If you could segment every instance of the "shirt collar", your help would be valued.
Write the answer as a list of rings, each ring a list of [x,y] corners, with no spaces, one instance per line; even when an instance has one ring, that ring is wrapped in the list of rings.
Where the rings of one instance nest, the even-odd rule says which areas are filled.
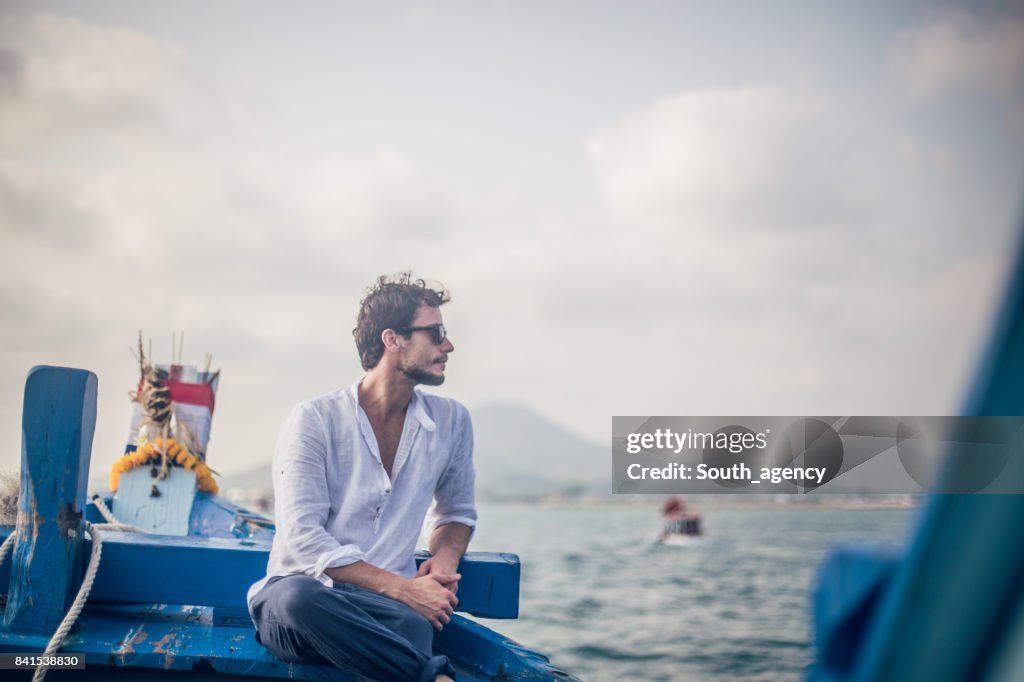
[[[413,397],[407,409],[407,413],[411,418],[415,420],[426,430],[432,432],[436,429],[436,425],[427,412],[426,407],[426,401],[423,395],[418,389],[414,389]],[[358,388],[362,380],[361,378],[349,388],[348,393],[355,406],[359,408],[358,392]]]
[[[417,420],[424,429],[430,432],[434,431],[436,427],[435,423],[427,413],[426,408],[426,400],[419,390],[414,389],[413,397],[409,406],[413,418]]]

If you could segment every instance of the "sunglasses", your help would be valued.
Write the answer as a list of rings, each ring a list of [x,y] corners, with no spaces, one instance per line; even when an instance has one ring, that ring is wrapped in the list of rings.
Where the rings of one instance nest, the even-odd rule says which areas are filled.
[[[426,326],[414,326],[395,328],[394,331],[403,335],[407,335],[415,331],[426,331],[431,332],[432,342],[436,345],[441,345],[447,337],[447,331],[443,324]]]

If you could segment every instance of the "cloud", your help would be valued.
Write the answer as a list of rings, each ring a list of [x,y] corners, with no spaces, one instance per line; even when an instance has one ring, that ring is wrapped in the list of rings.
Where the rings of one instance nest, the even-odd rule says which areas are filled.
[[[953,158],[951,152],[943,146],[935,144],[926,144],[909,133],[903,132],[897,134],[895,144],[900,155],[903,160],[925,172],[937,169],[945,173],[952,171],[954,167]]]
[[[760,229],[796,229],[819,225],[837,212],[849,212],[851,200],[842,193],[847,181],[842,172],[844,138],[834,121],[827,97],[819,93],[768,85],[690,91],[660,100],[593,136],[588,143],[588,153],[595,162],[602,191],[610,205],[639,225],[684,232],[706,229],[739,230],[756,226]]]
[[[0,110],[0,145],[19,147],[45,136],[77,135],[88,129],[112,132],[139,127],[152,131],[162,129],[192,136],[208,129],[209,104],[214,97],[191,73],[184,52],[176,46],[124,28],[98,26],[79,19],[40,12],[29,17],[6,16],[0,28],[0,75],[4,91],[13,95]]]
[[[442,236],[451,229],[454,222],[452,211],[438,188],[430,186],[407,159],[395,151],[383,150],[370,157],[358,159],[327,158],[307,170],[294,187],[295,194],[301,196],[304,212],[314,222],[309,228],[316,242],[322,246],[336,245],[337,234],[346,229],[373,230],[379,243],[393,243],[399,240],[428,241]]]
[[[327,154],[322,158],[292,159],[267,144],[254,116],[212,90],[178,47],[127,29],[103,27],[72,18],[42,14],[19,20],[10,18],[1,31],[0,84],[17,94],[0,108],[0,145],[7,149],[0,167],[0,228],[9,244],[4,278],[36,278],[36,264],[25,256],[34,250],[50,250],[52,260],[74,275],[89,261],[93,285],[117,278],[139,281],[161,267],[192,270],[180,290],[193,292],[233,281],[252,290],[271,288],[305,289],[384,253],[380,244],[400,242],[404,253],[415,253],[417,240],[442,240],[455,221],[442,189],[429,183],[409,159],[386,147],[353,159]]]
[[[767,282],[796,286],[833,279],[831,262],[860,258],[856,235],[870,226],[870,210],[857,192],[866,184],[855,165],[855,138],[845,131],[839,113],[832,110],[824,94],[771,85],[690,91],[662,99],[631,114],[590,138],[587,148],[596,168],[602,192],[620,226],[629,226],[618,243],[608,244],[604,257],[629,254],[649,279],[655,271],[666,280],[653,285],[656,291],[689,290],[701,282],[721,295],[751,296],[762,290]]]
[[[555,224],[539,243],[523,241],[506,247],[501,257],[521,265],[476,274],[470,303],[483,330],[468,344],[481,378],[502,386],[509,398],[534,401],[599,436],[610,428],[600,419],[609,414],[772,413],[943,412],[986,332],[985,323],[1007,263],[1002,256],[975,258],[959,252],[966,228],[951,209],[959,198],[934,194],[957,165],[949,152],[898,129],[875,128],[846,115],[823,92],[759,85],[686,91],[642,106],[591,136],[586,146],[605,202]],[[550,380],[543,395],[534,397],[531,377],[540,374]],[[503,322],[512,319],[534,334],[510,336]],[[506,359],[530,358],[525,372]],[[487,348],[491,357],[476,355],[476,346]]]
[[[136,381],[129,349],[139,328],[153,338],[157,359],[167,357],[170,329],[186,329],[186,361],[210,351],[225,373],[210,453],[225,472],[267,458],[277,427],[292,403],[354,379],[360,373],[350,336],[358,299],[377,274],[409,268],[449,285],[455,300],[443,311],[457,349],[444,390],[469,403],[520,401],[599,441],[607,431],[611,414],[902,411],[940,412],[948,408],[953,382],[981,333],[978,326],[936,323],[952,300],[960,310],[984,311],[999,273],[1005,265],[998,257],[963,253],[962,193],[947,190],[968,162],[933,140],[852,117],[835,91],[768,83],[669,92],[589,130],[573,130],[584,166],[566,185],[596,178],[596,199],[581,205],[523,199],[513,218],[501,223],[504,206],[466,214],[465,186],[443,184],[448,175],[386,139],[375,139],[357,156],[326,148],[300,156],[268,132],[259,111],[234,100],[230,81],[212,86],[182,48],[141,33],[39,14],[0,30],[0,125],[0,321],[9,332],[0,361],[0,428],[7,451],[16,454],[21,384],[31,363],[88,366],[102,377],[96,465],[108,465],[123,443],[128,408],[124,393]],[[317,130],[308,130],[301,148],[317,149]],[[538,163],[555,152],[537,148]],[[472,230],[474,224],[511,226]]]
[[[185,329],[196,358],[207,350],[232,361],[224,389],[239,403],[224,411],[213,433],[229,432],[243,452],[272,442],[279,412],[300,397],[325,390],[323,368],[355,353],[344,353],[356,301],[364,286],[381,271],[440,261],[451,244],[455,215],[443,188],[433,184],[407,156],[385,145],[357,156],[292,157],[269,144],[258,115],[211,86],[181,48],[140,32],[49,14],[5,18],[0,33],[0,223],[0,320],[7,331],[0,371],[5,388],[1,426],[8,452],[16,452],[21,385],[30,365],[42,362],[88,367],[101,373],[101,411],[127,415],[124,393],[133,381],[130,348],[138,328],[152,336],[160,358],[170,351],[165,337],[173,329]],[[123,440],[123,425],[117,420],[100,421],[96,439],[103,463],[115,455]],[[252,418],[265,412],[269,415],[255,427]],[[284,407],[265,397],[273,391]]]
[[[977,89],[1003,95],[1019,95],[1024,78],[1024,19],[1017,17],[1005,17],[983,18],[964,11],[946,13],[900,37],[894,51],[895,63],[911,94],[923,97],[936,96],[956,88]]]

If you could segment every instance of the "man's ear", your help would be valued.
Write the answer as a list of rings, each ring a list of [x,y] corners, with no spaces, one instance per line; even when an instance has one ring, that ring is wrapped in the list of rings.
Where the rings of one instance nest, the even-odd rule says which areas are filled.
[[[384,330],[381,334],[381,339],[384,345],[386,351],[396,349],[398,346],[398,336],[396,332],[390,328]]]

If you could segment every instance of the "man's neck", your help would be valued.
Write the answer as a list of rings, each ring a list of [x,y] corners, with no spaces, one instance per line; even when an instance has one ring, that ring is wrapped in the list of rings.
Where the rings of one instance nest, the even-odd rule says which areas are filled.
[[[359,404],[368,415],[386,418],[404,414],[413,396],[415,383],[403,374],[396,371],[387,371],[384,367],[378,366],[368,371],[358,388],[358,394]]]

